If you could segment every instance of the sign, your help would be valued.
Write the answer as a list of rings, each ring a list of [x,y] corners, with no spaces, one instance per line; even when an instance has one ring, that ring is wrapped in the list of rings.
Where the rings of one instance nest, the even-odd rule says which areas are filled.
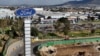
[[[29,19],[28,16],[33,16],[31,15],[35,14],[36,11],[32,8],[21,8],[17,10],[16,9],[15,15],[21,17],[27,17],[27,19],[24,20],[24,29],[25,31],[24,32],[25,36],[24,34],[25,38],[24,40],[25,46],[25,51],[24,49],[25,53],[25,56],[31,56],[31,52],[32,54],[31,49],[31,32],[30,34],[31,28],[31,19]]]
[[[36,11],[32,8],[23,8],[16,10],[15,15],[17,16],[24,17],[33,16],[31,15],[35,14]]]

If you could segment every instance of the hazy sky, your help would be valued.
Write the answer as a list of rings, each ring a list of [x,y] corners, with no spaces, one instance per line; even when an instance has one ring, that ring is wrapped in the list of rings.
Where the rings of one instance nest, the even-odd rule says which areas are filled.
[[[0,5],[15,5],[19,4],[17,5],[21,4],[25,4],[38,5],[48,5],[61,4],[65,2],[72,1],[76,1],[74,0],[0,0]],[[80,0],[75,0],[78,1]]]

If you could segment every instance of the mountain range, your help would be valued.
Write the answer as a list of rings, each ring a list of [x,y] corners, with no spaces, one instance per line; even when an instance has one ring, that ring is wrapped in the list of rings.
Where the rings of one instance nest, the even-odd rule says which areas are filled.
[[[61,4],[51,5],[41,5],[44,6],[48,6],[46,7],[51,6],[66,6],[64,5],[69,6],[75,7],[84,6],[100,6],[100,0],[81,0],[79,1],[75,0],[73,1],[65,2]]]
[[[57,4],[56,6],[68,5],[75,6],[88,6],[86,5],[91,6],[95,6],[93,5],[97,6],[95,5],[100,5],[100,0],[83,0],[81,1],[72,1],[66,2],[62,4]]]
[[[80,6],[100,6],[100,0],[73,0],[67,1],[69,0],[64,0],[65,2],[60,4],[50,5],[38,5],[26,4],[14,4],[10,6],[67,6],[68,5],[77,7]],[[46,0],[46,1],[47,1],[48,0]],[[60,1],[61,1],[62,0],[60,0]]]

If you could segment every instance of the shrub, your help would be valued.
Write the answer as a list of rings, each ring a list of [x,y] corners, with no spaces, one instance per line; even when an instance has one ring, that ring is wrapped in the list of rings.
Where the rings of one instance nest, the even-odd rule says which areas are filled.
[[[32,27],[31,30],[31,35],[36,37],[37,36],[39,35],[39,31],[37,29]]]
[[[88,36],[88,33],[81,32],[77,33],[70,32],[68,35],[71,37],[83,37]]]
[[[58,36],[54,33],[48,33],[49,36]]]
[[[0,39],[0,47],[2,47],[2,41]]]

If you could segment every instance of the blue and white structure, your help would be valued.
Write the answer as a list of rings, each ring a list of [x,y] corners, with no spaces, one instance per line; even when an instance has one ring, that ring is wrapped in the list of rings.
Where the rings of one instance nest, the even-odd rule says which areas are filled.
[[[31,29],[30,30],[31,25],[29,24],[31,24],[31,20],[29,19],[25,19],[24,22],[24,27],[25,33],[24,31],[25,35],[25,41],[24,39],[25,43],[25,56],[31,56],[31,37],[30,33]]]
[[[31,21],[30,16],[34,16],[32,15],[35,14],[35,10],[31,8],[23,8],[16,10],[15,14],[17,15],[15,16],[24,17],[24,28],[25,40],[24,39],[25,47],[25,56],[31,56],[31,31],[30,33],[31,29]]]

